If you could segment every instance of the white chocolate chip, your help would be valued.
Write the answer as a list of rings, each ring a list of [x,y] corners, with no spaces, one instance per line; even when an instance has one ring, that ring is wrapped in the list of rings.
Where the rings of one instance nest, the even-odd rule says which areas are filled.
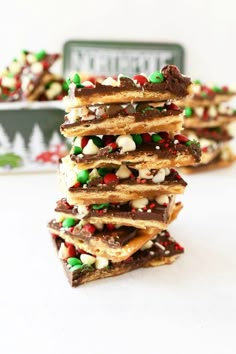
[[[43,67],[42,63],[38,62],[36,62],[31,65],[31,69],[32,73],[37,74],[41,74],[43,71]]]
[[[14,62],[16,61],[12,62],[9,66],[9,68],[10,72],[14,74],[14,75],[19,73],[21,69],[22,65],[18,62]]]
[[[159,196],[155,199],[158,204],[160,205],[169,204],[169,195],[161,195]]]
[[[90,265],[94,264],[96,260],[96,257],[86,254],[81,254],[80,257],[80,259],[83,264]]]
[[[118,82],[111,77],[109,77],[105,79],[102,83],[102,85],[108,86],[112,86],[114,87],[119,86]]]
[[[201,85],[197,84],[193,84],[192,87],[192,92],[195,94],[199,94],[201,91]]]
[[[217,110],[215,106],[213,105],[209,107],[208,112],[209,116],[212,118],[216,117],[217,115]]]
[[[2,86],[9,88],[15,87],[16,83],[16,81],[14,77],[10,78],[12,77],[3,77],[2,80]]]
[[[152,247],[153,243],[154,242],[150,240],[146,242],[140,249],[142,251],[143,251]]]
[[[96,168],[95,168],[90,172],[89,177],[89,179],[99,178],[100,176]]]
[[[26,54],[22,52],[18,55],[17,60],[21,63],[19,64],[24,64],[26,60]]]
[[[116,175],[118,178],[123,179],[128,178],[131,174],[131,172],[129,168],[125,165],[121,165],[119,169],[117,170]]]
[[[59,248],[58,254],[59,258],[63,260],[67,259],[69,256],[68,249],[63,242],[62,244],[61,242],[60,250]]]
[[[165,176],[168,176],[170,173],[170,169],[169,168],[165,168]]]
[[[153,182],[156,183],[160,183],[164,181],[165,179],[165,170],[166,169],[162,168],[160,169],[159,169],[157,173],[152,179]]]
[[[27,57],[26,58],[29,64],[32,64],[36,62],[37,61],[36,57],[32,54],[27,54]]]
[[[202,117],[204,112],[204,108],[202,107],[197,107],[193,109],[195,110],[194,111],[197,116],[201,118]]]
[[[130,151],[135,151],[136,149],[136,145],[134,141],[131,136],[132,135],[120,135],[116,140],[116,142],[121,149],[120,154]]]
[[[101,269],[107,267],[109,263],[109,260],[108,259],[103,257],[97,256],[96,258],[95,265],[96,269]]]
[[[140,169],[139,172],[139,178],[144,179],[152,179],[153,177],[153,175],[149,169],[145,168],[146,169]]]
[[[131,202],[131,206],[136,209],[140,209],[139,208],[141,209],[145,207],[147,204],[148,206],[149,200],[146,198],[139,198],[141,199],[132,200]]]
[[[59,83],[56,82],[52,83],[50,87],[45,93],[48,99],[51,100],[57,96],[62,92],[62,85]]]
[[[64,215],[60,213],[56,213],[56,219],[55,217],[56,222],[60,223],[61,222],[65,219],[65,216]]]
[[[83,154],[88,155],[93,155],[98,153],[99,149],[95,144],[94,144],[92,139],[90,139],[87,144],[84,148],[83,150]]]
[[[77,205],[77,215],[79,219],[84,218],[87,214],[88,216],[89,211],[87,207],[85,206],[87,205],[79,204],[81,205]]]

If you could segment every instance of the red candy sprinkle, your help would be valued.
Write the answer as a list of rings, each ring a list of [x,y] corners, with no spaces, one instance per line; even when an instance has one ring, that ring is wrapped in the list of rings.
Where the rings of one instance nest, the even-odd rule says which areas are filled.
[[[76,255],[76,250],[74,246],[75,245],[70,244],[68,247],[68,257],[75,257]]]
[[[80,185],[80,182],[77,182],[73,187],[75,188],[80,187],[81,183]]]
[[[155,203],[151,203],[149,206],[150,210],[151,209],[155,207]]]
[[[147,133],[143,133],[145,134],[142,134],[142,138],[144,143],[151,143],[152,141],[151,135]]]
[[[160,135],[162,138],[166,140],[169,139],[169,136],[168,132],[159,132],[158,135]]]
[[[87,137],[83,137],[81,141],[81,145],[82,149],[86,146],[89,140],[89,138]]]
[[[177,110],[177,111],[181,109],[176,105],[173,103],[172,103],[168,105],[165,105],[165,108],[168,110]]]
[[[111,143],[110,143],[106,146],[109,146],[112,150],[113,151],[117,149],[118,147],[117,143],[113,142]]]
[[[83,230],[88,232],[92,234],[96,231],[96,227],[94,225],[90,224],[87,224],[83,226]]]
[[[105,184],[116,183],[118,182],[118,178],[115,174],[109,173],[108,174],[104,176],[104,182]]]
[[[176,134],[174,138],[178,140],[180,143],[184,143],[190,140],[185,136],[180,134]]]
[[[137,81],[137,83],[140,83],[138,84],[143,85],[148,82],[148,79],[143,75],[138,74],[140,75],[135,75],[133,78],[133,80]]]
[[[114,230],[115,226],[114,224],[109,223],[107,224],[106,225],[107,229],[110,231]]]
[[[44,60],[44,61],[41,62],[43,66],[43,67],[46,71],[49,67],[50,66],[48,62]]]
[[[225,93],[226,92],[229,90],[228,86],[223,86],[222,89]]]

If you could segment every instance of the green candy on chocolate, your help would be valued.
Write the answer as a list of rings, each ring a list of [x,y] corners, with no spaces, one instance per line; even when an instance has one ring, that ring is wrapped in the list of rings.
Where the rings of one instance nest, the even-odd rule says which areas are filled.
[[[92,139],[93,143],[99,148],[101,148],[103,145],[102,139],[97,136],[93,136]]]
[[[73,77],[73,80],[72,81],[77,85],[78,83],[78,86],[81,82],[80,76],[79,76],[77,72]]]
[[[154,72],[151,74],[150,74],[148,78],[149,82],[154,83],[160,83],[164,81],[164,76],[160,71],[156,71]]]
[[[154,107],[146,107],[141,111],[144,113],[147,111],[151,110],[151,111],[155,109]]]
[[[194,84],[201,85],[201,81],[200,80],[197,80],[193,81]]]
[[[193,111],[191,107],[186,107],[184,111],[185,115],[185,117],[191,117],[193,113]]]
[[[139,134],[133,134],[132,137],[136,145],[138,145],[142,144],[143,140],[141,135]]]
[[[82,264],[78,264],[74,266],[73,266],[68,270],[71,272],[73,272],[84,267],[83,266]]]
[[[65,228],[68,228],[74,226],[76,224],[76,220],[73,218],[67,218],[62,222],[62,226]]]
[[[101,204],[96,204],[92,206],[92,209],[96,210],[100,210],[106,208],[107,208],[111,205],[108,203],[105,203]]]
[[[67,263],[72,266],[81,265],[82,265],[82,264],[81,260],[75,257],[71,257],[67,259]]]
[[[161,136],[157,134],[153,134],[152,137],[152,141],[156,143],[157,143],[162,140],[162,137]]]
[[[69,85],[67,80],[63,82],[62,85],[64,91],[66,91],[70,88],[69,87],[70,82]]]
[[[89,174],[88,170],[82,170],[78,172],[77,177],[77,181],[83,184],[87,182],[89,179]]]
[[[77,155],[82,153],[82,148],[78,146],[74,146],[73,149],[73,154]]]
[[[44,58],[46,55],[46,51],[44,50],[42,50],[36,53],[35,54],[35,58],[40,61],[40,60],[44,59]]]
[[[221,88],[217,86],[213,86],[212,88],[213,92],[219,93],[220,91],[221,93]]]
[[[105,168],[100,168],[99,167],[98,172],[101,177],[103,177],[107,174],[111,172],[111,169]]]
[[[190,140],[186,142],[185,145],[188,146],[192,145],[194,143]]]

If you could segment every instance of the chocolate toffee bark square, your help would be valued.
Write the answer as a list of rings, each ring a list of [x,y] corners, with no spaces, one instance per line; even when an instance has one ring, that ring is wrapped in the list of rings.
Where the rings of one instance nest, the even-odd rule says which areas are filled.
[[[56,235],[52,235],[52,239],[63,265],[66,274],[70,284],[74,287],[90,281],[123,274],[139,268],[156,266],[173,263],[184,250],[170,235],[168,231],[161,231],[158,235],[154,235],[152,239],[145,243],[141,249],[125,260],[120,262],[115,263],[106,258],[89,254],[82,249],[78,248],[71,244],[65,241],[60,237]]]

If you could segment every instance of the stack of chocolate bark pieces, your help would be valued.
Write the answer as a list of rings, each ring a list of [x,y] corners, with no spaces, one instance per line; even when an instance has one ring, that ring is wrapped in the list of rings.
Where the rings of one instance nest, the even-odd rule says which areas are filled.
[[[190,79],[182,75],[177,67],[170,65],[147,76],[138,74],[133,78],[119,75],[117,79],[107,78],[101,83],[81,82],[78,74],[74,75],[69,84],[69,92],[65,99],[67,113],[61,131],[63,135],[73,139],[73,145],[69,155],[61,159],[59,166],[59,177],[63,198],[57,202],[55,219],[49,222],[48,226],[72,287],[89,281],[121,274],[139,268],[172,263],[184,249],[172,238],[167,230],[168,225],[176,218],[183,205],[176,200],[176,195],[184,192],[186,184],[174,167],[194,164],[200,160],[200,149],[198,143],[190,140],[179,133],[183,124],[183,111],[171,101],[187,96],[191,86]]]
[[[0,73],[0,102],[31,101],[42,101],[59,100],[63,98],[66,93],[68,88],[66,82],[62,77],[51,72],[51,68],[56,61],[60,58],[60,55],[56,53],[51,54],[46,52],[45,50],[41,50],[38,52],[32,52],[24,50]]]
[[[232,138],[229,127],[232,122],[236,121],[236,111],[229,105],[229,101],[235,96],[235,91],[231,90],[226,86],[221,87],[217,86],[209,86],[201,84],[198,80],[192,87],[193,95],[187,97],[178,103],[181,107],[185,109],[184,134],[191,139],[198,140],[202,149],[201,161],[193,166],[188,166],[181,169],[186,173],[192,173],[216,169],[229,166],[236,160],[236,157],[229,143]]]

